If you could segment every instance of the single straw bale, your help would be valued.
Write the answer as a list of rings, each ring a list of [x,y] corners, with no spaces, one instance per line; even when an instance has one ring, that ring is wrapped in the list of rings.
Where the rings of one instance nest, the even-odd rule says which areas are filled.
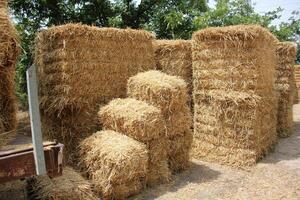
[[[147,184],[151,186],[163,182],[167,182],[170,176],[170,172],[168,168],[167,157],[168,140],[166,139],[165,132],[165,122],[159,109],[146,103],[146,102],[136,100],[131,98],[125,99],[116,99],[111,101],[108,105],[101,108],[98,114],[104,129],[109,129],[120,132],[126,135],[146,144],[149,156],[149,165],[147,179]]]
[[[57,26],[41,31],[36,38],[36,45],[35,62],[38,68],[38,75],[40,82],[39,94],[41,103],[41,108],[47,112],[51,113],[56,112],[60,113],[65,107],[70,108],[76,107],[80,109],[95,103],[105,103],[114,98],[126,96],[126,84],[129,77],[139,72],[155,68],[154,53],[152,43],[154,36],[146,31],[141,30],[106,28],[101,28],[78,24],[65,24],[67,25]]]
[[[192,154],[196,158],[228,165],[239,166],[252,165],[269,151],[276,142],[277,135],[276,131],[277,111],[277,94],[275,90],[276,44],[278,41],[268,30],[256,25],[240,25],[236,26],[209,28],[194,33],[193,38],[192,56],[193,60],[193,87],[194,109],[194,140]]]
[[[55,178],[51,179],[47,176],[41,176],[34,178],[30,181],[30,191],[32,198],[43,200],[67,200],[65,199],[72,200],[94,200],[98,199],[93,193],[91,183],[83,178],[80,174],[73,169],[69,167],[64,167],[63,175]]]
[[[92,180],[96,191],[105,199],[123,199],[132,195],[139,193],[145,184],[146,177],[148,166],[148,153],[145,145],[127,136],[111,130],[98,132],[87,138],[82,142],[80,147],[81,155],[81,164],[86,171],[88,175]]]
[[[129,97],[136,98],[140,100],[148,102],[160,108],[163,114],[167,112],[177,110],[186,105],[188,99],[187,88],[185,81],[175,76],[171,76],[156,70],[151,70],[146,72],[140,73],[135,76],[131,77],[128,81],[127,90]]]
[[[1,0],[0,5],[0,59],[0,118],[2,121],[2,126],[5,128],[0,133],[6,132],[5,137],[8,138],[8,132],[11,139],[15,133],[14,129],[16,129],[16,122],[17,124],[16,115],[16,107],[15,86],[14,82],[15,72],[15,67],[20,50],[19,46],[19,42],[17,32],[14,27],[10,20],[8,12],[7,1],[5,0]],[[2,136],[0,136],[0,140],[5,141],[2,140]],[[10,140],[6,140],[7,142]]]
[[[144,102],[136,100],[131,98],[125,99],[117,99],[113,100],[107,105],[101,108],[98,114],[99,120],[106,129],[112,129],[122,133],[127,134],[131,137],[139,141],[148,141],[158,139],[164,135],[164,131],[165,125],[161,113],[159,109]]]
[[[294,71],[294,67],[296,56],[297,51],[297,47],[295,43],[289,42],[281,42],[277,44],[276,54],[277,52],[277,61],[278,61],[276,69],[277,78],[275,82],[276,89],[279,93],[278,106],[278,111],[277,132],[279,137],[287,137],[293,133],[293,117],[292,108],[294,103],[294,99],[296,88],[295,89]]]
[[[189,153],[191,144],[190,129],[192,125],[192,119],[190,109],[187,105],[187,84],[180,78],[175,76],[171,76],[158,71],[150,71],[148,72],[140,73],[135,76],[130,78],[128,82],[128,94],[129,96],[146,102],[160,108],[164,116],[166,123],[166,132],[169,142],[170,149],[168,150],[169,166],[172,172],[177,172],[181,169],[184,170],[188,164],[189,158]]]

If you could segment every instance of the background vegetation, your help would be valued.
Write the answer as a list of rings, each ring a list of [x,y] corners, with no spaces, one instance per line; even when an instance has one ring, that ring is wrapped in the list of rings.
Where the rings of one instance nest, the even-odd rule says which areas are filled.
[[[291,18],[287,22],[283,22],[275,26],[274,21],[280,19],[282,10],[281,8],[262,14],[255,12],[253,5],[249,5],[246,0],[216,0],[216,6],[213,8],[208,7],[207,0],[142,0],[138,5],[135,0],[11,0],[10,5],[11,11],[17,24],[17,28],[21,36],[23,52],[20,60],[17,66],[17,73],[16,77],[17,87],[17,94],[22,105],[26,107],[27,102],[25,70],[33,63],[34,43],[35,34],[40,30],[50,26],[59,25],[71,22],[76,22],[103,27],[115,27],[124,28],[129,27],[137,29],[145,29],[154,32],[158,38],[177,39],[189,39],[194,31],[208,27],[217,26],[223,26],[239,24],[259,24],[270,29],[281,41],[296,41],[300,46],[300,18],[299,11],[294,11]],[[300,62],[300,50],[296,61]]]

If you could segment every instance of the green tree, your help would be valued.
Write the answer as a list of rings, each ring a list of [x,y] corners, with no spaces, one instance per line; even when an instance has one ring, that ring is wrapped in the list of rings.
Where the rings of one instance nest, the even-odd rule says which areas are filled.
[[[209,27],[224,26],[242,24],[258,24],[262,26],[270,29],[270,31],[274,33],[280,41],[293,41],[297,43],[300,48],[300,18],[299,11],[292,12],[292,17],[286,22],[281,22],[278,26],[274,25],[274,21],[280,19],[282,10],[284,9],[278,8],[275,10],[268,12],[264,14],[260,14],[255,11],[253,6],[249,4],[244,0],[218,0],[215,8],[210,8],[207,12],[203,13],[198,16],[194,18],[194,24],[197,29],[201,29]],[[298,50],[297,62],[300,62],[300,51]]]

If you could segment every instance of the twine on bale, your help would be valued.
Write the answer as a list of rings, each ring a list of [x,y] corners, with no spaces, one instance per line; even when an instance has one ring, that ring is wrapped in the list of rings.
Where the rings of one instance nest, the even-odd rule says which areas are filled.
[[[1,48],[0,57],[0,118],[1,120],[0,133],[4,132],[8,132],[11,134],[4,134],[0,135],[1,142],[0,147],[10,141],[10,139],[14,137],[15,131],[11,131],[16,129],[17,120],[16,117],[16,111],[17,109],[16,104],[14,76],[15,76],[15,66],[20,52],[19,43],[17,32],[9,18],[8,12],[7,1],[5,0],[1,0],[0,3],[0,50]]]
[[[122,199],[138,193],[144,188],[148,167],[148,153],[145,145],[127,136],[114,131],[109,130],[98,132],[87,138],[82,142],[80,147],[81,155],[81,165],[86,172],[88,176],[92,181],[96,192],[101,195],[105,199]]]
[[[192,153],[194,157],[204,160],[238,167],[252,165],[271,149],[276,140],[277,96],[275,90],[275,68],[276,64],[275,45],[278,41],[267,29],[254,25],[239,25],[219,28],[208,28],[194,33],[192,53],[193,61],[193,71],[194,121],[194,140]]]
[[[278,137],[287,137],[291,135],[293,131],[293,108],[294,100],[296,89],[296,84],[294,78],[294,67],[296,56],[297,51],[297,47],[295,43],[289,42],[278,42],[276,51],[277,55],[277,63],[276,72],[277,78],[275,82],[275,87],[279,94],[278,103],[277,129]]]

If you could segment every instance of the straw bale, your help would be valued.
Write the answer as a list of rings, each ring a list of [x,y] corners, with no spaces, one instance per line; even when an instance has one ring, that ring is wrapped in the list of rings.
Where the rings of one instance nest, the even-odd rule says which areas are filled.
[[[191,49],[192,45],[191,41],[187,40],[156,40],[152,43],[154,44],[155,57],[156,65],[157,69],[161,71],[170,75],[178,76],[184,79],[188,85],[188,89],[190,96],[192,91],[192,60],[191,56],[192,52]],[[191,95],[190,98],[191,101]]]
[[[86,171],[88,175],[92,180],[96,191],[106,199],[122,199],[137,193],[142,189],[145,184],[146,175],[148,167],[148,153],[145,145],[127,136],[114,131],[107,130],[98,132],[87,138],[82,142],[80,147],[81,155],[81,164]]]
[[[188,129],[192,126],[191,119],[191,113],[190,109],[187,104],[188,100],[187,86],[185,82],[180,78],[175,76],[171,76],[161,72],[152,70],[153,71],[144,72],[132,77],[128,81],[128,86],[127,91],[129,96],[136,99],[144,101],[160,108],[166,122],[167,132],[166,131],[167,136],[177,135],[181,135]]]
[[[297,47],[295,43],[289,42],[281,42],[277,44],[276,54],[277,52],[277,61],[278,61],[276,69],[276,73],[277,77],[275,83],[276,89],[279,93],[278,105],[277,132],[279,137],[287,137],[293,133],[292,126],[293,128],[293,116],[292,109],[294,102],[294,98],[296,90],[294,76],[294,67],[296,56],[297,51]]]
[[[183,80],[178,77],[167,75],[158,71],[150,71],[148,72],[140,73],[135,76],[130,78],[128,82],[128,92],[129,96],[145,101],[160,108],[166,122],[166,133],[170,147],[168,153],[169,166],[172,172],[178,172],[185,169],[188,165],[189,155],[192,137],[190,137],[190,130],[192,123],[191,111],[187,104],[188,100],[187,87]]]
[[[116,99],[112,101],[106,106],[101,109],[99,113],[99,117],[104,129],[109,129],[120,132],[126,135],[146,144],[148,150],[149,158],[147,180],[147,184],[151,186],[163,182],[167,182],[170,176],[170,172],[168,166],[167,155],[168,141],[165,135],[165,122],[159,109],[144,102],[130,98],[125,99]]]
[[[187,85],[185,81],[175,76],[171,76],[163,73],[159,71],[151,70],[146,72],[140,73],[135,76],[131,77],[128,81],[127,90],[129,96],[141,100],[146,101],[158,107],[162,110],[162,113],[165,113],[169,111],[173,111],[179,109],[181,107],[186,105],[188,98],[187,89]]]
[[[47,176],[41,176],[37,177],[30,181],[30,192],[33,198],[43,200],[67,200],[65,199],[72,200],[94,200],[98,199],[93,193],[91,183],[83,178],[80,174],[73,169],[69,167],[64,167],[63,175],[55,178],[51,179]]]
[[[229,165],[238,166],[252,165],[270,150],[276,141],[277,135],[276,131],[277,111],[277,94],[275,90],[276,44],[278,41],[269,31],[259,26],[253,25],[239,25],[219,28],[210,28],[196,32],[193,36],[192,59],[193,57],[193,75],[194,119],[194,140],[193,144],[192,155],[197,158]]]
[[[159,109],[144,102],[136,100],[131,98],[125,99],[117,99],[113,100],[107,105],[101,108],[98,114],[99,120],[103,125],[107,129],[112,129],[122,133],[127,134],[131,137],[139,141],[148,141],[159,138],[164,135],[165,125],[163,118]]]
[[[15,66],[19,53],[19,43],[18,39],[17,32],[11,22],[9,17],[7,5],[7,1],[2,0],[0,4],[0,58],[0,117],[2,121],[2,126],[5,128],[0,133],[5,132],[9,133],[11,139],[15,132],[13,131],[16,127],[16,106],[15,87],[14,82],[15,70]]]
[[[102,28],[78,24],[69,24],[61,26],[53,27],[40,32],[36,39],[36,53],[35,62],[38,67],[38,74],[40,82],[40,88],[39,92],[42,109],[49,113],[60,112],[65,108],[82,108],[97,102],[105,103],[114,98],[126,96],[126,84],[129,77],[139,72],[155,68],[154,53],[152,45],[153,35],[145,31],[128,29]]]
[[[295,93],[294,100],[294,104],[298,104],[299,102],[300,97],[299,92],[300,91],[299,88],[300,79],[299,78],[297,75],[299,75],[299,73],[300,65],[294,65],[294,78],[293,76],[294,81]]]

